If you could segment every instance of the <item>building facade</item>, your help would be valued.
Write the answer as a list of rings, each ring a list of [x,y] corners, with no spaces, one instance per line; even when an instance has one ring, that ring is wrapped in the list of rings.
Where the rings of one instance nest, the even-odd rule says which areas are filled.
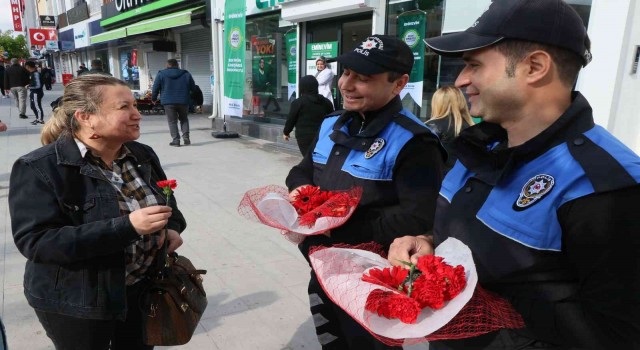
[[[370,34],[401,35],[402,16],[413,13],[421,13],[426,19],[425,27],[418,35],[429,37],[465,30],[489,5],[492,0],[246,0],[245,55],[245,88],[242,117],[225,116],[229,128],[242,134],[279,142],[290,101],[297,95],[290,93],[287,82],[288,56],[285,35],[293,30],[296,34],[296,81],[302,76],[314,73],[314,55],[321,53],[330,58],[352,49]],[[575,8],[587,25],[594,55],[594,61],[582,71],[575,87],[591,101],[597,123],[603,125],[636,152],[640,151],[640,123],[633,112],[640,101],[640,85],[637,68],[640,51],[640,4],[633,0],[565,0]],[[421,57],[416,57],[416,65],[422,65],[420,93],[403,95],[403,104],[425,121],[430,116],[430,100],[437,87],[453,84],[463,64],[460,59],[442,58],[427,49]],[[264,55],[271,71],[271,79],[277,88],[271,93],[280,104],[279,112],[272,107],[266,108],[254,86],[256,68]],[[212,31],[217,60],[223,63],[224,39],[224,0],[216,0],[212,15],[215,19]],[[221,77],[215,84],[214,94],[217,101],[223,101],[224,68],[216,63],[215,75]],[[337,73],[333,83],[337,109],[341,104],[341,97],[336,85],[341,67],[334,61],[331,68]],[[274,53],[266,55],[257,51],[260,42],[274,42]],[[214,112],[216,119],[215,127],[220,127],[223,108],[219,103]],[[314,47],[332,47],[327,51],[315,51]]]

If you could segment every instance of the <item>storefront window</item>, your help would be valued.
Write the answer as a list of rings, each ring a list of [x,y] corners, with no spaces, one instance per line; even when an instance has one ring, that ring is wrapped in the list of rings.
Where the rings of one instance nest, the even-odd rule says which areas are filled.
[[[137,66],[138,60],[138,54],[137,49],[127,48],[121,48],[118,55],[120,64],[120,78],[127,83],[132,90],[140,90],[139,67]]]
[[[285,120],[289,109],[289,102],[287,98],[288,82],[288,65],[286,44],[284,40],[284,35],[291,27],[279,27],[280,14],[274,14],[260,17],[248,18],[246,22],[246,32],[245,55],[247,64],[245,70],[245,88],[243,104],[244,115],[257,121],[270,122],[274,121],[281,123]]]
[[[443,86],[454,85],[456,78],[464,66],[462,59],[451,57],[440,57],[426,47],[424,62],[424,75],[422,103],[422,109],[409,98],[403,99],[403,104],[423,120],[427,120],[430,116],[431,110],[430,102],[433,94],[438,87]],[[397,35],[398,16],[409,11],[418,10],[426,12],[426,30],[425,37],[428,38],[442,35],[443,20],[445,1],[441,0],[388,0],[387,34]],[[578,12],[586,26],[588,26],[592,0],[564,0]],[[471,2],[481,0],[456,0],[463,2],[468,6]],[[446,13],[451,19],[455,21],[456,13]]]

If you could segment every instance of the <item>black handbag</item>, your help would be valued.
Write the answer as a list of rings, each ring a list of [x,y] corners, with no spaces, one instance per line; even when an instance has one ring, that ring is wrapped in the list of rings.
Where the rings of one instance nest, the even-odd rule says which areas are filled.
[[[146,282],[147,285],[140,295],[140,307],[142,312],[143,334],[143,342],[148,345],[168,346],[173,345],[182,345],[189,342],[208,304],[205,291],[202,282],[202,274],[206,274],[206,270],[200,270],[195,268],[189,259],[176,253],[167,254],[168,239],[165,238],[163,247],[159,253],[156,272],[152,273]]]

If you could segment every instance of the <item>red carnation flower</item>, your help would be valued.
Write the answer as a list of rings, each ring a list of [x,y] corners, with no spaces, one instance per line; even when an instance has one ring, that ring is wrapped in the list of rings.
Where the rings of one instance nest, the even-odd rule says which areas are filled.
[[[415,299],[419,303],[422,308],[427,307],[434,309],[439,309],[444,306],[445,298],[445,293],[446,283],[441,279],[434,275],[428,274],[423,274],[416,279],[413,284],[413,289],[411,297]]]
[[[406,296],[404,294],[376,289],[370,293],[365,304],[365,309],[387,318],[396,318],[405,323],[411,324],[415,323],[421,310],[419,303],[415,300]]]
[[[175,189],[177,186],[177,181],[174,179],[168,179],[166,180],[161,180],[156,183],[158,187],[163,188],[168,187],[171,189]]]
[[[399,266],[393,266],[395,267],[381,269],[375,268],[368,271],[368,274],[364,274],[362,277],[363,281],[387,287],[395,290],[404,291],[404,281],[406,280],[409,270],[403,268]]]

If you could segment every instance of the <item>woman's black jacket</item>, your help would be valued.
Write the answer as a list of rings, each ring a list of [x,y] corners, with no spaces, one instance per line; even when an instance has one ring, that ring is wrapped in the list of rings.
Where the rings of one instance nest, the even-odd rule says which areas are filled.
[[[38,149],[18,159],[13,166],[10,180],[9,205],[13,235],[16,246],[27,259],[24,278],[25,295],[30,305],[37,310],[90,319],[123,319],[126,314],[125,261],[125,248],[140,238],[130,221],[128,215],[121,215],[116,191],[100,171],[93,168],[82,157],[73,137],[63,135],[55,142]],[[154,191],[161,193],[155,182],[166,178],[156,154],[150,147],[136,142],[129,142],[125,144],[135,157],[139,174]],[[181,233],[187,225],[172,196],[169,205],[174,209],[167,227]]]

